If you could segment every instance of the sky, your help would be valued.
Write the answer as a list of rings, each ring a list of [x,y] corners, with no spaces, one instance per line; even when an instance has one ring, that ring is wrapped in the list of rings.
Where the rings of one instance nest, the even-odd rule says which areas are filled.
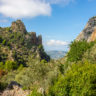
[[[55,50],[64,51],[68,50],[68,46],[70,43],[70,42],[74,40],[84,28],[90,17],[96,16],[96,0],[0,0],[0,25],[1,27],[5,27],[10,26],[12,21],[14,21],[18,19],[21,19],[24,23],[28,32],[36,32],[38,36],[40,34],[41,34],[43,39],[43,43],[45,50]]]

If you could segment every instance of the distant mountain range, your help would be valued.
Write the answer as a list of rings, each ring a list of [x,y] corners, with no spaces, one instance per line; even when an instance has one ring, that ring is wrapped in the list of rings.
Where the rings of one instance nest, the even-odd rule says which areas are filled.
[[[67,51],[58,51],[52,50],[54,51],[46,51],[47,54],[53,59],[58,59],[64,57],[66,55]]]

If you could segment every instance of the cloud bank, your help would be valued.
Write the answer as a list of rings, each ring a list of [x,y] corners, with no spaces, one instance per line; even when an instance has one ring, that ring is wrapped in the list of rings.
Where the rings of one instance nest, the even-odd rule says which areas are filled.
[[[41,15],[48,15],[48,17],[51,13],[51,9],[50,4],[40,0],[0,0],[0,13],[7,17],[17,18],[32,17],[38,16]]]
[[[57,40],[50,40],[45,43],[49,46],[64,46],[68,45],[68,42]]]
[[[1,14],[7,17],[16,18],[25,18],[32,17],[30,18],[42,15],[46,16],[50,16],[51,14],[52,9],[51,6],[53,4],[61,4],[63,3],[64,5],[74,1],[75,0],[0,0],[0,14]]]
[[[3,19],[1,20],[0,18],[0,23],[5,23],[9,21],[7,19]]]

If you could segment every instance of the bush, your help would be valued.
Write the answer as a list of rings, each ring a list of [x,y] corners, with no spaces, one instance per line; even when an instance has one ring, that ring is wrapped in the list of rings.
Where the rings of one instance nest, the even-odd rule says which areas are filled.
[[[85,52],[93,46],[95,42],[88,43],[85,41],[73,41],[75,42],[71,43],[70,47],[70,51],[68,53],[68,61],[75,62],[76,62],[82,59],[83,56]]]
[[[4,74],[5,76],[5,71],[4,71],[0,69],[0,79]]]
[[[1,36],[0,38],[0,42],[1,44],[3,40]]]
[[[64,75],[66,76],[61,76],[57,82],[55,83],[53,87],[51,87],[50,92],[50,96],[96,96],[96,66],[95,64],[91,65],[93,64],[89,64],[85,63],[87,64],[74,64],[70,70]]]
[[[18,66],[17,62],[10,61],[6,61],[5,64],[5,70],[10,71],[14,69],[17,69],[18,67]]]
[[[2,44],[5,45],[6,45],[6,40],[3,40]]]
[[[9,32],[10,31],[10,27],[7,27],[6,30],[7,31]]]
[[[0,62],[0,69],[4,69],[4,63],[2,62]]]
[[[4,90],[7,86],[7,83],[4,83],[0,82],[0,91]]]
[[[43,96],[41,94],[37,92],[38,91],[34,89],[30,95],[28,96]]]

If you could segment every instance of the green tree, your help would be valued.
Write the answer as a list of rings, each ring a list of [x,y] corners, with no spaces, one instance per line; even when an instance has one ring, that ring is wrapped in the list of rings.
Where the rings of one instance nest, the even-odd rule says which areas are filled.
[[[50,90],[50,96],[96,96],[96,65],[94,64],[90,64],[87,63],[83,64],[74,64],[71,68],[64,76],[60,76],[58,80],[54,85],[54,86],[50,88],[51,92]]]
[[[6,45],[6,40],[3,40],[2,44],[5,45]]]
[[[87,41],[75,41],[71,43],[70,46],[70,51],[68,53],[68,61],[74,62],[75,60],[76,62],[82,59],[83,55],[87,50],[93,46],[95,42],[87,43]]]
[[[10,71],[14,69],[17,69],[18,67],[18,66],[17,62],[10,61],[6,61],[5,64],[5,70]]]

